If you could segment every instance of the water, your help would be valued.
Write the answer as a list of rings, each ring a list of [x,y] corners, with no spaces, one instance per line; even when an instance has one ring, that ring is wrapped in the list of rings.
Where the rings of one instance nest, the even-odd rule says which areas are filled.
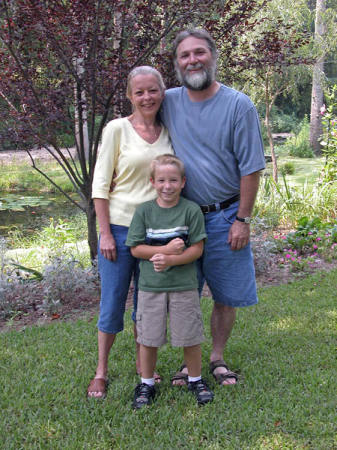
[[[1,203],[1,198],[6,200],[7,207],[10,203],[12,209],[0,210],[0,236],[6,237],[12,231],[18,230],[25,235],[30,235],[49,225],[51,216],[55,219],[68,217],[71,215],[81,213],[81,210],[71,203],[61,194],[47,194],[35,193],[19,192],[14,194],[1,191],[0,198]],[[17,208],[22,210],[15,210],[12,208]]]

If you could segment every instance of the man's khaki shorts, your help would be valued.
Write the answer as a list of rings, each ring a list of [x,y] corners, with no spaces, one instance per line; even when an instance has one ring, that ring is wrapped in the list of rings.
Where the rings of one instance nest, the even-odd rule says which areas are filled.
[[[137,342],[143,345],[151,347],[159,347],[163,345],[167,342],[167,319],[169,315],[171,338],[171,345],[177,347],[187,347],[199,344],[205,340],[198,290],[166,292],[151,292],[139,291],[136,320],[137,332]]]

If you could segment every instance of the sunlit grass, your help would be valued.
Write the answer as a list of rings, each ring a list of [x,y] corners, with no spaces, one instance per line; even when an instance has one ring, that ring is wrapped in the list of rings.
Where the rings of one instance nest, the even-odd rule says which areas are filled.
[[[293,163],[295,170],[294,175],[287,175],[287,181],[291,187],[292,186],[300,187],[306,184],[309,186],[311,186],[317,182],[318,180],[325,161],[323,157],[317,158],[298,158],[289,156],[284,154],[280,154],[277,158],[277,164],[280,169],[284,163],[289,162]],[[268,162],[266,170],[271,174],[272,172],[272,164]],[[279,173],[279,182],[282,183],[282,177]]]
[[[23,192],[21,191],[30,192],[58,192],[58,190],[43,176],[38,172],[27,162],[21,162],[14,158],[11,164],[0,164],[0,192]],[[55,161],[40,161],[37,166],[42,170],[57,184],[66,192],[74,192],[74,188],[64,171]]]
[[[51,325],[28,327],[22,330],[5,332],[0,335],[0,366],[6,368],[2,373],[2,393],[0,400],[2,415],[0,426],[3,447],[7,448],[170,449],[184,448],[217,449],[307,449],[327,450],[336,448],[335,419],[335,354],[336,332],[334,317],[330,313],[335,310],[335,288],[337,281],[337,269],[329,273],[321,273],[287,285],[259,289],[259,304],[255,307],[241,309],[224,357],[231,368],[240,370],[240,381],[237,386],[224,388],[216,385],[208,372],[208,362],[211,346],[209,323],[212,304],[210,299],[202,299],[202,308],[206,331],[206,340],[203,346],[203,376],[208,379],[215,394],[214,402],[200,409],[185,388],[170,388],[170,378],[181,362],[181,349],[172,349],[168,344],[160,349],[157,368],[163,378],[158,397],[151,408],[135,412],[131,408],[132,392],[138,380],[135,371],[133,329],[129,311],[126,315],[126,327],[114,344],[109,363],[110,384],[106,401],[87,401],[85,397],[86,388],[96,366],[97,346],[95,318],[90,317],[67,323],[55,322]]]

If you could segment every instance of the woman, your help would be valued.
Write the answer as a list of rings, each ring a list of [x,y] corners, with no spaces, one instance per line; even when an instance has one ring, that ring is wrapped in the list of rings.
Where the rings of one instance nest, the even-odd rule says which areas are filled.
[[[98,323],[98,363],[95,376],[91,381],[87,390],[88,397],[102,398],[106,395],[108,356],[117,333],[123,330],[123,319],[128,291],[132,275],[137,275],[137,260],[133,258],[128,247],[124,245],[135,207],[140,203],[155,198],[155,192],[149,180],[150,163],[158,154],[173,153],[167,131],[158,120],[157,114],[164,96],[165,86],[159,71],[146,65],[132,69],[128,77],[127,96],[133,107],[133,113],[128,117],[111,120],[104,129],[102,143],[96,164],[92,191],[100,232],[98,255],[98,261],[101,280],[101,294],[100,313]],[[110,191],[113,175],[114,189]],[[137,354],[137,373],[140,371]]]

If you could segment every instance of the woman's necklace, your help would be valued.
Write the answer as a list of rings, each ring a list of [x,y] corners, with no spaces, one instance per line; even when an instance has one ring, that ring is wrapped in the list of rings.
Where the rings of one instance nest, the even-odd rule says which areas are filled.
[[[146,125],[135,122],[134,118],[129,116],[129,120],[136,132],[145,140],[149,143],[153,143],[156,142],[161,132],[161,125],[155,123],[150,127],[146,127]]]

